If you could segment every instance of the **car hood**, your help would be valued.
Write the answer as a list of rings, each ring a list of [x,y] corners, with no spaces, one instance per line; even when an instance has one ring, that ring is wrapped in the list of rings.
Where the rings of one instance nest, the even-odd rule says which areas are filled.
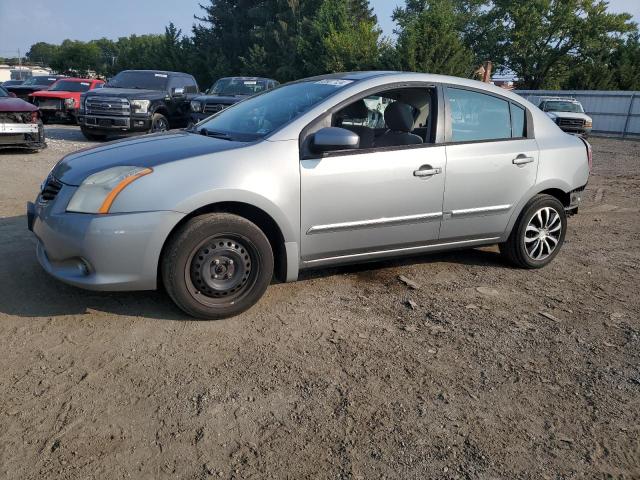
[[[552,111],[548,112],[545,112],[552,115],[558,118],[577,119],[587,120],[591,120],[591,117],[583,113],[569,112],[563,112]]]
[[[155,90],[138,89],[116,88],[100,88],[102,89],[92,90],[83,94],[86,96],[109,97],[117,97],[131,99],[152,99],[161,98],[167,95],[166,92]]]
[[[38,110],[37,107],[25,101],[18,98],[8,97],[2,97],[0,100],[0,112],[30,112]]]
[[[46,90],[51,86],[49,85],[30,85],[26,86],[22,85],[19,85],[15,86],[11,86],[5,87],[8,91],[16,93],[36,91]]]
[[[205,103],[227,104],[230,105],[238,102],[248,97],[247,95],[231,96],[206,95],[202,95],[193,99]]]
[[[35,92],[30,96],[41,98],[72,98],[76,96],[79,97],[81,92],[57,91],[43,90],[45,91],[41,91]]]
[[[241,142],[234,142],[182,131],[157,134],[111,142],[103,145],[78,151],[63,158],[54,168],[51,173],[56,178],[63,183],[76,186],[81,184],[88,176],[111,167],[121,166],[154,167],[167,163],[193,157],[215,153],[243,147],[248,144]]]

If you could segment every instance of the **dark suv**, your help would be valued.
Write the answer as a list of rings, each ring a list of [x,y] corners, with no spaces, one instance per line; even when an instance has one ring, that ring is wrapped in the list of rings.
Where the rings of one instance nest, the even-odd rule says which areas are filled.
[[[165,131],[174,128],[182,128],[188,125],[190,113],[190,101],[199,91],[197,83],[193,76],[184,73],[147,70],[129,70],[121,72],[114,77],[102,89],[85,92],[81,98],[78,122],[85,137],[91,140],[101,140],[110,135],[127,135]]]
[[[191,103],[191,123],[195,124],[204,119],[248,97],[273,88],[279,85],[277,81],[272,79],[255,77],[228,77],[217,80],[211,88],[205,94],[194,98]]]

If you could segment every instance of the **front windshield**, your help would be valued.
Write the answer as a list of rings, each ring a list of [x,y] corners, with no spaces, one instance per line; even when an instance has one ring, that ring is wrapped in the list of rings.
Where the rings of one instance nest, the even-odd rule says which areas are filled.
[[[247,96],[259,93],[267,89],[267,82],[263,80],[236,78],[224,78],[215,82],[215,83],[206,94],[213,95],[236,96]]]
[[[86,82],[68,81],[62,80],[55,83],[48,91],[56,91],[79,92],[85,92],[89,90],[90,86],[90,82]]]
[[[36,77],[32,77],[28,79],[22,84],[23,86],[36,85],[50,85],[59,79],[54,77],[49,77],[37,76]]]
[[[152,90],[165,91],[168,79],[168,74],[163,73],[140,71],[123,71],[118,74],[108,82],[107,87],[120,88],[143,89]]]
[[[316,105],[353,82],[349,80],[331,79],[324,80],[300,82],[287,85],[250,98],[222,111],[214,116],[197,125],[197,129],[200,133],[230,140],[245,141],[252,141],[260,139],[302,115]]]
[[[544,111],[559,112],[584,113],[582,106],[580,104],[571,102],[563,101],[551,101],[545,103]]]

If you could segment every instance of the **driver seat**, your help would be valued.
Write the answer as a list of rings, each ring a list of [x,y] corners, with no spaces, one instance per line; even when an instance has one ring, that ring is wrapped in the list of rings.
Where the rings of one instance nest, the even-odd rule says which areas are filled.
[[[375,141],[375,146],[380,147],[397,146],[423,144],[423,139],[419,136],[411,133],[414,127],[413,109],[410,105],[396,101],[388,106],[384,112],[384,117],[388,130]]]

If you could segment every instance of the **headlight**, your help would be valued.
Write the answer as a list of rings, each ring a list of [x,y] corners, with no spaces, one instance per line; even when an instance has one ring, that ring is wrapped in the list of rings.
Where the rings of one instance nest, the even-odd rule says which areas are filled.
[[[592,128],[593,124],[593,121],[590,119],[585,121],[585,127],[588,128]]]
[[[202,103],[199,101],[191,101],[191,110],[194,112],[201,112],[202,108]]]
[[[150,100],[131,100],[130,104],[132,108],[137,112],[135,113],[141,113],[145,114],[149,112],[148,111],[150,104]]]
[[[71,98],[68,98],[64,100],[64,103],[67,108],[75,108],[75,99]]]
[[[73,196],[67,207],[67,211],[72,212],[81,213],[104,214],[108,213],[114,201],[120,192],[131,183],[143,176],[150,174],[153,170],[149,168],[126,166],[115,167],[93,174],[85,179]]]

